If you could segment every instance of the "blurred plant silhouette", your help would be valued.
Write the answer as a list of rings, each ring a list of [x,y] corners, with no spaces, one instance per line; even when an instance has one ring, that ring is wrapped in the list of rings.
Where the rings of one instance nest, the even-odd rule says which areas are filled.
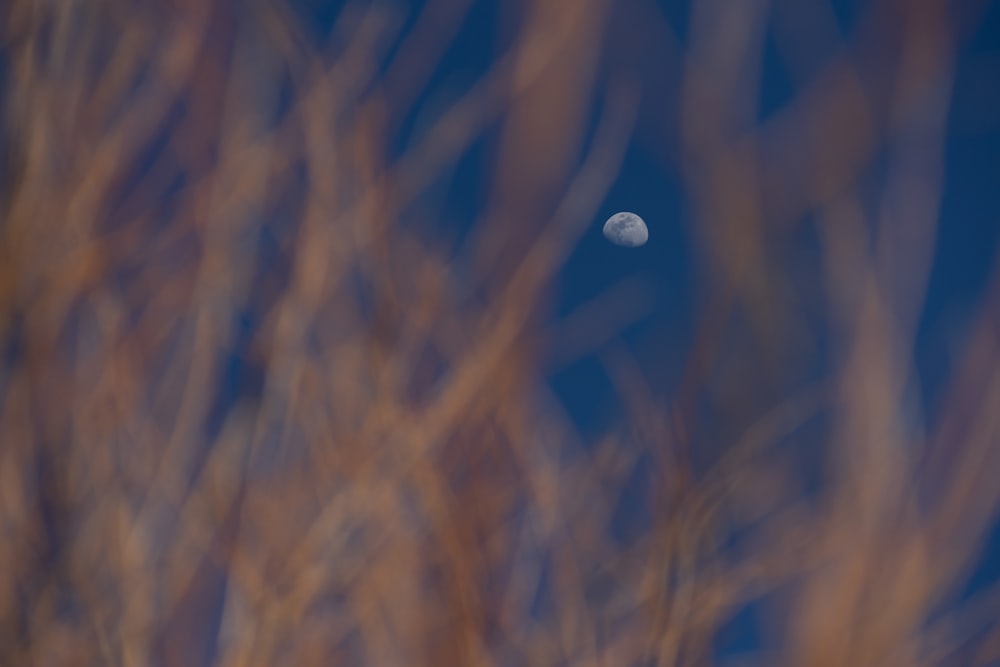
[[[473,2],[428,0],[412,22],[401,3],[345,4],[330,34],[318,36],[299,9],[280,2],[9,1],[3,5],[3,161],[0,213],[0,665],[673,665],[738,664],[714,650],[721,629],[749,608],[763,621],[765,639],[739,665],[1000,665],[1000,589],[987,589],[957,603],[1000,505],[1000,274],[995,274],[957,370],[925,425],[913,413],[913,347],[934,252],[955,54],[986,5],[970,2],[961,16],[944,0],[876,0],[865,9],[851,40],[842,37],[827,1],[693,1],[683,39],[650,1],[528,0],[503,7],[509,40],[489,71],[397,151],[393,145]],[[561,266],[599,213],[651,91],[603,46],[632,36],[660,43],[678,72],[676,109],[660,129],[677,147],[701,270],[701,317],[680,383],[668,395],[652,388],[640,357],[606,340],[629,315],[621,291],[554,323],[547,313]],[[546,387],[545,367],[567,353],[599,355],[626,406],[619,428],[601,437],[579,432]],[[497,133],[486,208],[457,247],[418,222],[437,215],[428,192],[486,131]],[[761,58],[766,31],[775,31],[799,93],[760,121]],[[818,383],[795,383],[818,328],[832,341],[830,372]],[[628,494],[649,520],[625,537],[609,529]],[[818,260],[805,267],[794,249],[802,233],[815,234]],[[876,162],[886,170],[874,205],[863,187]]]

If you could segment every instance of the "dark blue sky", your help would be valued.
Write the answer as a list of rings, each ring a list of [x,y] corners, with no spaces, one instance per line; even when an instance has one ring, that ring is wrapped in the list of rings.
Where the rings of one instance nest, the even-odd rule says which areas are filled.
[[[646,357],[654,384],[665,389],[675,380],[686,349],[690,347],[697,304],[705,289],[691,237],[692,213],[680,178],[681,158],[677,145],[678,43],[663,37],[661,27],[666,26],[683,42],[689,13],[688,2],[617,2],[609,23],[601,86],[623,71],[638,74],[644,87],[639,123],[621,170],[589,232],[583,237],[559,278],[561,288],[554,307],[562,315],[628,276],[638,276],[654,287],[657,301],[653,316],[623,332],[624,338]],[[1000,224],[1000,197],[996,195],[1000,163],[1000,87],[993,82],[1000,77],[1000,3],[981,4],[985,9],[970,12],[959,54],[950,114],[945,185],[934,266],[918,338],[916,361],[929,413],[953,367],[957,347],[984,295],[997,249]],[[489,68],[510,36],[502,30],[502,2],[476,0],[411,113],[404,118],[395,145],[402,151],[431,117],[467,89]],[[496,137],[495,127],[471,148],[432,192],[445,213],[440,219],[448,235],[461,235],[487,204]],[[584,426],[597,426],[612,415],[602,413],[601,406],[610,405],[611,391],[595,359],[581,361],[555,378],[555,385]],[[798,92],[770,28],[765,47],[759,107],[761,120],[766,120]],[[600,235],[600,225],[609,214],[630,209],[642,215],[650,227],[650,242],[638,251],[610,247]],[[831,3],[846,42],[852,43],[855,27],[872,3],[838,1]],[[341,3],[300,2],[304,17],[315,26],[318,38],[326,33]],[[664,24],[637,31],[636,24],[648,16],[653,11]],[[803,258],[815,252],[810,233],[802,233],[800,242]],[[880,193],[879,175],[874,171],[865,184],[877,197]],[[410,25],[424,3],[410,3]],[[820,69],[822,59],[811,66]]]
[[[621,2],[615,8],[605,49],[605,75],[630,69],[639,75],[645,88],[639,124],[620,173],[587,234],[582,238],[559,278],[560,288],[553,308],[562,315],[624,278],[636,275],[653,286],[657,298],[652,315],[623,332],[623,338],[639,356],[653,386],[670,395],[694,338],[693,324],[706,289],[691,236],[692,212],[681,183],[676,131],[676,104],[679,79],[678,44],[640,31],[632,33],[635,18],[651,10],[648,4]],[[1000,235],[1000,82],[1000,3],[964,4],[981,8],[968,14],[957,58],[946,149],[945,184],[933,267],[917,337],[914,359],[927,420],[934,421],[942,393],[961,356],[964,339],[984,299],[995,263]],[[498,3],[477,1],[418,104],[414,117],[454,96],[481,75],[496,56],[502,39],[497,36]],[[614,392],[597,359],[589,356],[552,376],[552,385],[582,429],[591,433],[607,427],[615,416]],[[471,223],[487,201],[492,136],[486,136],[461,160],[439,191],[450,221],[460,228]],[[767,33],[760,104],[760,120],[768,119],[797,93],[794,77],[781,58],[773,30]],[[650,243],[638,250],[619,249],[605,242],[600,233],[601,222],[619,209],[640,213],[650,226]],[[996,531],[970,586],[976,588],[1000,578],[1000,531]],[[872,3],[837,1],[832,5],[846,42],[854,41],[854,28]],[[682,42],[685,38],[688,2],[660,2],[660,15]],[[790,254],[798,253],[805,265],[815,258],[815,239],[807,231],[793,239]],[[877,196],[881,193],[880,173],[874,168],[864,185]],[[822,374],[829,359],[813,358],[811,373]]]
[[[681,50],[687,33],[689,2],[620,0],[610,16],[594,107],[596,117],[600,94],[613,77],[625,73],[637,76],[642,85],[642,101],[636,129],[621,169],[589,229],[567,260],[551,303],[555,317],[562,317],[628,277],[650,286],[653,299],[649,315],[622,331],[621,338],[637,357],[651,387],[669,404],[696,339],[696,325],[711,284],[692,235],[697,219],[682,180],[682,160],[677,133]],[[964,338],[983,304],[996,264],[1000,231],[1000,2],[958,3],[970,10],[957,59],[946,149],[945,182],[938,235],[927,298],[918,329],[914,361],[926,419],[934,422],[942,393],[960,360]],[[411,110],[403,114],[393,150],[402,151],[427,122],[486,73],[510,38],[507,8],[516,0],[472,0],[471,9]],[[497,135],[495,126],[477,142],[427,195],[443,212],[431,233],[461,237],[488,205]],[[584,434],[597,435],[619,416],[614,390],[599,358],[591,354],[551,375],[550,384]],[[758,120],[767,121],[798,93],[795,75],[784,62],[773,30],[769,32],[765,46]],[[624,249],[609,244],[600,233],[606,217],[623,209],[640,213],[650,228],[650,241],[640,249]],[[719,637],[721,653],[745,650],[761,643],[753,607],[745,609]],[[235,352],[218,413],[220,419],[237,394],[259,391],[262,380]],[[298,0],[294,4],[319,41],[324,41],[343,3],[314,0]],[[1000,529],[998,525],[969,584],[968,592],[1000,580]],[[830,369],[829,342],[818,326],[813,357],[804,360],[798,376],[787,379],[792,385],[822,376]],[[807,272],[817,256],[815,236],[805,224],[802,232],[790,236],[785,253],[790,262]],[[856,26],[873,3],[833,0],[832,7],[846,43],[853,43]],[[644,501],[625,498],[619,524],[627,533]],[[255,323],[240,323],[235,349],[243,349]],[[864,185],[878,196],[882,182],[875,168]],[[424,2],[396,3],[410,8],[408,26],[413,24]],[[820,69],[825,46],[819,45],[820,60],[805,67]],[[824,53],[832,55],[837,45],[832,43]],[[795,0],[774,0],[782,6]]]
[[[620,338],[638,360],[649,384],[667,409],[673,400],[698,335],[696,328],[704,302],[714,287],[692,236],[698,220],[682,180],[683,157],[678,144],[680,63],[689,11],[688,2],[616,2],[610,17],[594,104],[595,118],[602,92],[614,77],[624,74],[637,76],[643,88],[637,126],[620,171],[594,219],[560,272],[551,308],[558,319],[627,278],[643,282],[654,296],[648,316],[622,330]],[[917,335],[915,361],[926,420],[935,420],[940,397],[958,363],[964,339],[984,299],[997,256],[1000,225],[1000,11],[1000,2],[983,7],[964,35],[957,61],[946,151],[945,185],[932,275]],[[509,41],[509,0],[476,0],[412,108],[391,110],[401,116],[390,149],[401,153],[434,117],[483,76]],[[426,232],[444,237],[463,237],[489,204],[498,133],[496,125],[479,138],[423,199],[440,213]],[[588,355],[550,374],[550,384],[585,437],[598,436],[621,416],[613,387],[598,355]],[[765,122],[792,100],[810,74],[819,71],[839,46],[836,40],[816,46],[816,60],[793,73],[783,58],[775,31],[769,29],[764,49],[758,120]],[[811,355],[796,360],[794,372],[773,388],[773,398],[829,374],[831,346],[820,303],[813,310]],[[802,294],[818,289],[818,246],[814,228],[806,221],[783,241],[782,257],[803,276]],[[622,209],[640,213],[650,228],[650,241],[640,249],[624,249],[609,244],[600,233],[605,218]],[[718,637],[718,654],[731,654],[763,645],[756,606],[743,609]],[[614,533],[622,539],[642,528],[645,507],[644,462],[640,460],[615,520]],[[218,412],[220,419],[235,396],[258,391],[261,381],[238,357],[254,322],[241,322],[241,333]],[[297,7],[319,41],[325,40],[342,3],[299,0]],[[1000,579],[1000,527],[995,530],[967,589],[972,592]],[[854,44],[856,26],[873,3],[835,1],[832,6],[844,44]],[[746,427],[744,423],[720,424],[709,409],[697,440],[722,440]],[[860,184],[876,198],[882,194],[882,176],[875,165]],[[404,36],[424,4],[412,2],[403,32]],[[735,321],[725,335],[738,338],[748,325]]]
[[[677,383],[694,340],[699,305],[709,288],[692,237],[693,212],[683,187],[677,136],[679,49],[685,38],[689,7],[687,2],[617,3],[609,25],[599,90],[616,73],[638,74],[644,89],[638,125],[620,172],[592,224],[564,266],[553,308],[561,316],[627,277],[637,277],[652,287],[656,302],[650,315],[622,332],[622,338],[641,361],[651,386],[669,398]],[[945,183],[935,255],[927,296],[917,334],[915,361],[926,420],[934,421],[943,390],[960,359],[962,346],[987,291],[1000,243],[1000,64],[1000,2],[965,5],[981,9],[969,12],[957,59],[946,149]],[[499,2],[477,0],[397,139],[402,149],[422,115],[433,114],[483,74],[497,55],[505,37],[498,34]],[[606,429],[618,415],[615,394],[598,358],[589,355],[552,375],[551,385],[581,429],[591,435]],[[450,234],[461,234],[487,204],[491,162],[496,135],[495,130],[476,143],[435,190]],[[759,109],[762,122],[778,111],[797,93],[795,78],[781,57],[774,31],[769,29],[764,55]],[[604,218],[623,209],[641,214],[650,228],[650,242],[639,250],[616,248],[605,241],[600,232]],[[748,607],[720,634],[718,651],[729,654],[761,645],[755,607]],[[969,592],[1000,580],[1000,528],[996,529],[969,584]],[[854,29],[873,3],[838,1],[831,4],[846,43],[854,43]],[[808,270],[817,258],[815,234],[806,229],[789,240],[788,256]],[[801,376],[790,380],[803,382],[829,371],[829,342],[819,327],[814,357],[806,361]],[[653,29],[636,29],[652,10],[681,42],[665,39]],[[878,169],[873,169],[862,185],[878,198],[882,185]],[[316,13],[317,26],[329,19]],[[822,58],[806,67],[822,68]],[[640,508],[641,498],[625,503]],[[832,56],[838,45],[831,43],[827,53]]]

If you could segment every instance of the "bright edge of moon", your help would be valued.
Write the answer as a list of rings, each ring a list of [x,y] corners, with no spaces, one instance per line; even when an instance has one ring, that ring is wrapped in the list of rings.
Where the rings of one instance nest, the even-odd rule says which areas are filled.
[[[620,212],[611,216],[604,224],[603,233],[608,240],[617,245],[624,247],[638,247],[644,245],[648,239],[648,229],[642,218],[632,212]]]

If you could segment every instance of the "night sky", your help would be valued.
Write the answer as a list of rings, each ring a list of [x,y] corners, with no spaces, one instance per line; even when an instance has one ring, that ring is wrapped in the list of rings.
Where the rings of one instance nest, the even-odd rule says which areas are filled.
[[[653,296],[648,314],[622,331],[620,337],[642,363],[650,386],[668,398],[675,387],[696,334],[694,326],[700,300],[706,290],[705,275],[691,235],[696,220],[682,182],[682,157],[677,136],[681,53],[687,33],[688,2],[616,2],[608,25],[601,76],[595,90],[595,114],[609,81],[623,74],[638,76],[644,86],[639,121],[623,165],[588,232],[583,236],[560,274],[552,309],[554,316],[563,316],[626,278],[637,279]],[[986,295],[1000,240],[1000,35],[1000,3],[971,3],[957,61],[950,109],[943,198],[933,268],[916,340],[915,359],[924,420],[933,422],[944,385],[955,370],[967,332]],[[508,18],[499,2],[476,0],[443,59],[394,138],[396,151],[405,151],[431,117],[485,73],[510,38]],[[498,135],[496,126],[487,132],[428,194],[430,201],[444,212],[427,232],[460,239],[489,203],[490,168]],[[583,435],[598,435],[611,426],[620,413],[614,390],[597,356],[592,354],[548,374],[549,381]],[[796,80],[779,52],[773,26],[769,26],[763,59],[758,121],[765,122],[797,93]],[[635,250],[615,247],[602,238],[601,227],[607,216],[622,210],[636,211],[649,225],[650,241]],[[1000,580],[1000,529],[998,525],[969,587],[969,592]],[[870,3],[835,0],[832,4],[844,43],[849,44]],[[750,612],[739,616],[721,638],[721,651],[747,649],[756,641]],[[337,10],[329,3],[305,2],[298,7],[322,40]],[[817,330],[815,350],[796,383],[829,371],[829,344]],[[815,259],[815,238],[807,230],[797,236],[787,252],[807,266]],[[862,185],[878,197],[883,179],[876,164]],[[825,53],[833,58],[839,45],[831,42]],[[822,58],[806,66],[819,70],[825,64]],[[412,21],[421,3],[413,4]]]
[[[605,86],[617,75],[636,74],[644,86],[639,122],[621,170],[588,233],[582,238],[559,277],[560,289],[553,307],[562,316],[627,277],[640,278],[657,296],[651,315],[623,332],[623,338],[655,368],[657,386],[669,387],[685,348],[690,346],[696,302],[704,289],[691,236],[694,219],[681,177],[682,160],[677,139],[677,100],[680,82],[679,54],[685,38],[689,9],[686,2],[617,2],[609,20],[602,76],[595,89],[595,113]],[[932,412],[942,384],[948,376],[963,334],[985,295],[1000,236],[1000,196],[996,196],[1000,169],[1000,89],[994,82],[1000,69],[1000,3],[979,3],[970,11],[957,62],[950,110],[945,183],[934,263],[918,337],[915,359],[927,408]],[[488,70],[510,38],[509,22],[500,2],[476,0],[437,68],[394,138],[399,153],[412,143],[433,116],[454,100]],[[428,195],[443,211],[433,232],[460,239],[488,204],[491,160],[495,159],[496,126],[486,132]],[[597,367],[583,361],[554,378],[555,385],[586,428],[586,419],[601,420],[601,408],[613,398]],[[759,104],[760,121],[767,122],[798,90],[777,49],[773,27],[769,27],[765,48]],[[650,229],[650,243],[639,249],[619,249],[605,242],[600,227],[608,216],[624,209],[641,214]],[[304,19],[314,26],[319,40],[327,35],[341,4],[310,1],[296,3]],[[831,4],[847,44],[869,3],[835,0]],[[878,196],[880,175],[873,170],[864,183]],[[814,239],[803,233],[799,252],[809,258]],[[653,13],[661,24],[644,31],[635,28]],[[411,27],[424,3],[414,2],[408,14]],[[661,39],[664,26],[673,34],[670,40]]]
[[[694,325],[706,286],[706,274],[692,238],[695,212],[685,193],[678,136],[679,59],[687,32],[688,2],[616,2],[607,30],[602,68],[595,95],[595,114],[609,81],[624,74],[639,77],[643,87],[639,121],[620,172],[598,213],[561,272],[551,311],[560,318],[626,278],[636,280],[653,296],[646,316],[626,327],[619,337],[642,363],[651,388],[669,400],[696,336]],[[967,333],[987,293],[1000,239],[1000,30],[1000,3],[971,3],[957,61],[950,109],[943,196],[935,257],[914,351],[923,420],[933,424],[945,385],[956,368]],[[477,0],[426,88],[395,138],[397,151],[404,150],[432,116],[484,74],[510,38],[501,3]],[[490,166],[499,132],[495,127],[486,133],[427,195],[444,213],[427,232],[460,239],[489,203]],[[584,436],[598,436],[621,416],[615,392],[597,355],[589,355],[548,373],[549,383]],[[794,97],[803,78],[790,72],[770,25],[763,56],[758,121],[766,122]],[[608,216],[621,210],[636,211],[648,224],[651,240],[638,250],[615,247],[602,238],[601,226]],[[719,638],[719,655],[760,646],[753,607],[740,614]],[[837,0],[832,3],[843,41],[829,44],[825,52],[831,59],[844,42],[849,45],[870,4]],[[830,371],[828,332],[816,327],[811,356],[802,360],[802,374],[788,381],[805,383]],[[969,585],[968,594],[1000,579],[1000,530],[998,526]],[[817,261],[816,239],[807,226],[791,240],[787,255],[807,268]],[[322,2],[301,7],[321,36],[335,12]],[[877,162],[861,183],[877,202],[884,179]],[[826,63],[822,57],[805,67],[818,71]]]

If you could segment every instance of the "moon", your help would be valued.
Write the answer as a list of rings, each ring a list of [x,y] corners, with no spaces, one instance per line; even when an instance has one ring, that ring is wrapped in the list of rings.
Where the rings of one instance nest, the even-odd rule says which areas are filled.
[[[632,248],[644,245],[648,239],[648,229],[642,218],[632,212],[620,212],[611,216],[604,225],[603,234],[608,240],[617,245]]]

